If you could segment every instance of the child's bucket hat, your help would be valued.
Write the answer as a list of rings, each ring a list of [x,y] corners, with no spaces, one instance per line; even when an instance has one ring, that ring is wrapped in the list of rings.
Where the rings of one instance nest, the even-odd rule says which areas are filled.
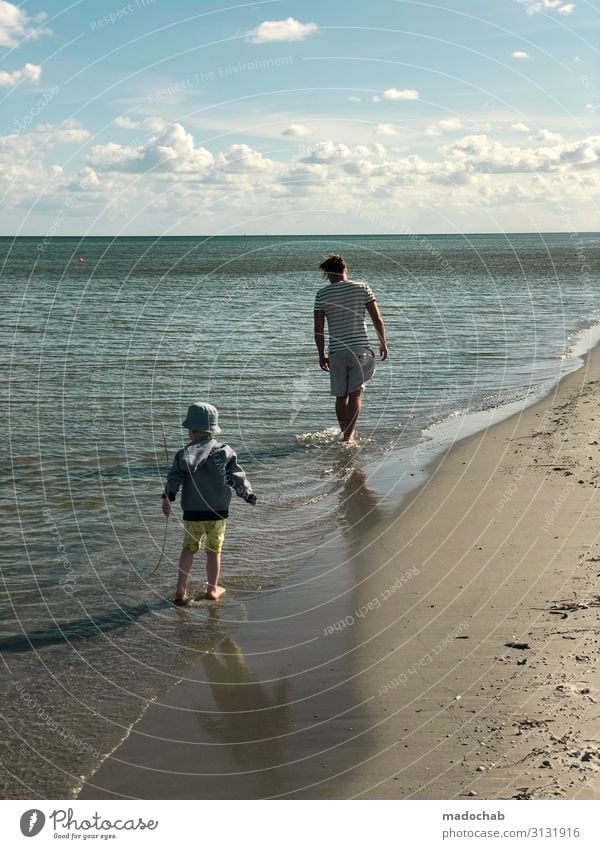
[[[218,424],[218,412],[215,407],[207,403],[198,402],[189,406],[186,418],[182,423],[182,427],[199,432],[208,432],[212,434],[217,434],[221,433],[221,429]]]

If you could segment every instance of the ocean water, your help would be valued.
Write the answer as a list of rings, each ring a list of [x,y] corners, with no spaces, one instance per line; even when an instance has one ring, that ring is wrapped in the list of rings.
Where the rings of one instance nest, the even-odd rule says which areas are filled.
[[[402,488],[416,469],[401,463],[430,433],[431,424],[459,414],[532,398],[579,362],[574,355],[584,330],[599,324],[600,234],[521,234],[517,235],[167,238],[0,239],[0,272],[4,365],[0,379],[3,428],[0,630],[4,726],[0,741],[0,792],[5,796],[67,797],[123,735],[148,702],[182,674],[224,625],[244,617],[244,601],[258,593],[280,591],[313,563],[325,538],[348,521],[343,507],[350,480],[364,482],[367,469],[379,467]],[[182,533],[177,510],[168,527],[164,557],[155,573],[165,536],[159,498],[167,468],[163,429],[170,457],[186,440],[180,424],[189,402],[206,399],[219,407],[224,439],[236,449],[261,502],[254,511],[241,501],[233,505],[223,560],[223,580],[229,591],[218,623],[203,614],[193,626],[169,605]],[[312,335],[313,297],[322,283],[315,266],[330,249],[344,254],[352,278],[370,282],[386,323],[391,356],[369,384],[354,448],[338,446],[328,377],[319,370]],[[196,565],[194,585],[201,587],[203,563]]]

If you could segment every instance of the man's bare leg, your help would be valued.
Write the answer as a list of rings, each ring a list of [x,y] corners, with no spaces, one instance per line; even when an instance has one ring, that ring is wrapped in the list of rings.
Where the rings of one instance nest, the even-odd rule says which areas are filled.
[[[347,442],[352,441],[355,428],[361,408],[363,390],[361,389],[349,394],[347,404],[345,424],[343,428],[344,437],[342,441]]]
[[[206,551],[207,563],[206,567],[207,571],[207,599],[216,600],[225,593],[225,588],[219,586],[218,582],[220,571],[220,552]]]
[[[336,411],[336,415],[339,423],[340,429],[343,433],[345,426],[347,410],[348,396],[346,395],[344,396],[337,396],[335,405]]]
[[[181,552],[179,561],[178,578],[175,596],[176,600],[181,600],[185,598],[186,594],[188,578],[193,565],[194,557],[194,552],[184,548]]]

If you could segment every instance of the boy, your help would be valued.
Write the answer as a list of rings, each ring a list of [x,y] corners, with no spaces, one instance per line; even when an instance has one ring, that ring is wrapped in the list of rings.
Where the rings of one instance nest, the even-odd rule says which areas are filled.
[[[181,427],[188,428],[190,443],[177,452],[167,478],[167,485],[163,494],[162,511],[167,518],[171,513],[171,504],[182,484],[181,500],[185,533],[179,563],[178,579],[174,603],[183,606],[189,601],[186,589],[195,554],[198,550],[203,539],[207,560],[207,599],[217,600],[226,590],[218,584],[220,569],[220,554],[224,537],[231,494],[230,487],[248,503],[254,506],[257,500],[243,469],[238,464],[236,455],[229,445],[217,441],[213,437],[221,432],[218,422],[218,410],[208,403],[195,403],[190,406]]]

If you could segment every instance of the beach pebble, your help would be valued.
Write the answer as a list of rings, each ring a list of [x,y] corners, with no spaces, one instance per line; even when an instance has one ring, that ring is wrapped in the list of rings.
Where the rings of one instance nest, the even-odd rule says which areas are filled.
[[[475,791],[471,790],[469,792],[468,790],[467,796],[473,797],[478,795],[477,794]]]
[[[478,765],[480,766],[477,766],[476,771],[481,772],[482,772],[486,771],[486,767],[482,765]]]

